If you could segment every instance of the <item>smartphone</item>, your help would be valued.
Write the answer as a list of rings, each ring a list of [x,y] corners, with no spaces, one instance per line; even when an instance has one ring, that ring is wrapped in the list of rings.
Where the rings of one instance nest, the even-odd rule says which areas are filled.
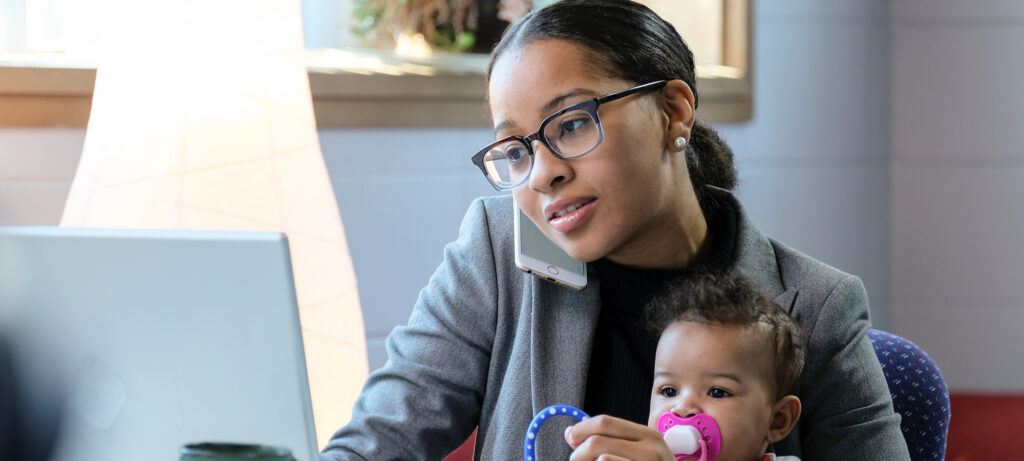
[[[577,290],[582,290],[587,284],[586,264],[574,259],[568,254],[545,236],[541,231],[518,206],[513,199],[515,255],[515,264],[519,269],[543,279],[564,285]]]

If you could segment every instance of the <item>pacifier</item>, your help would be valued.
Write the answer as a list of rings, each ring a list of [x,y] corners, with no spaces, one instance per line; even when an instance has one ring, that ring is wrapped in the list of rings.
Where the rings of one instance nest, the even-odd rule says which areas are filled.
[[[663,435],[668,446],[677,460],[696,459],[700,461],[709,461],[717,457],[721,450],[722,440],[721,433],[716,421],[709,415],[702,413],[686,418],[680,417],[671,412],[666,412],[658,419],[657,428]]]

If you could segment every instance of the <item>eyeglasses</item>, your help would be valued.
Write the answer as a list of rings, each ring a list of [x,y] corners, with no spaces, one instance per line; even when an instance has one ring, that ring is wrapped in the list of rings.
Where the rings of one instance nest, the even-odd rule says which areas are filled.
[[[584,101],[559,110],[543,120],[538,131],[527,136],[508,136],[489,145],[474,155],[471,159],[481,170],[490,183],[498,190],[507,190],[523,184],[528,179],[532,169],[534,153],[532,143],[538,140],[555,156],[564,160],[578,158],[587,154],[599,146],[604,141],[604,134],[598,114],[598,107],[602,104],[644,91],[659,89],[666,84],[668,80],[660,80]]]

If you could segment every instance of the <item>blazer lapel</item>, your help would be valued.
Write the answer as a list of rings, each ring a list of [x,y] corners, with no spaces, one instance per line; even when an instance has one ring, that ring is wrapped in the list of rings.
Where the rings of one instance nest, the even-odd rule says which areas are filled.
[[[798,290],[791,288],[772,299],[774,303],[779,306],[787,312],[791,314],[798,294]]]
[[[582,407],[585,397],[587,376],[594,333],[600,309],[599,286],[595,277],[591,277],[586,288],[580,292],[538,279],[533,280],[533,307],[531,357],[532,393],[534,413],[553,404],[564,404]]]
[[[731,272],[747,279],[776,304],[791,314],[799,292],[795,287],[787,287],[778,268],[778,263],[774,248],[768,238],[758,230],[748,218],[741,205],[732,194],[724,190],[711,188],[719,195],[719,200],[728,200],[736,211],[737,219],[737,240],[735,252],[735,261],[732,267]]]
[[[600,307],[599,287],[595,276],[591,277],[586,288],[580,292],[538,279],[533,280],[533,303],[530,354],[532,413],[536,414],[547,406],[561,404],[582,408],[585,400],[587,375],[590,363],[590,355]],[[558,429],[548,428],[535,440],[537,453],[544,453],[543,458],[552,459],[567,459],[571,453],[570,447],[564,442]],[[565,421],[557,421],[549,425],[560,427],[576,423],[566,415]]]
[[[787,290],[778,268],[778,264],[773,246],[766,236],[759,231],[748,218],[742,206],[730,192],[721,189],[710,187],[720,200],[728,201],[736,211],[737,219],[737,234],[734,261],[729,272],[743,277],[752,283],[764,294],[771,299],[779,298],[786,294]],[[792,299],[784,298],[783,302],[789,301],[784,307],[788,310],[791,306],[796,294],[794,290]]]

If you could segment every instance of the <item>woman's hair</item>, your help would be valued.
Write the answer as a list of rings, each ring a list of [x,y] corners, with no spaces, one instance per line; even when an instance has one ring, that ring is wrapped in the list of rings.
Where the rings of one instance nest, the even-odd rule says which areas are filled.
[[[693,90],[695,108],[699,100],[693,55],[674,27],[644,5],[627,0],[562,0],[529,14],[509,29],[492,51],[487,76],[489,80],[494,63],[506,50],[524,47],[532,42],[550,39],[567,40],[590,50],[594,68],[611,77],[641,84],[659,80],[682,80]],[[705,185],[731,190],[736,186],[737,178],[731,149],[714,130],[695,120],[687,150],[689,175],[704,215],[711,215],[715,202]]]
[[[776,398],[797,393],[807,355],[806,336],[791,316],[764,296],[745,280],[734,276],[703,274],[672,285],[648,304],[645,314],[650,328],[659,335],[670,325],[676,322],[694,322],[710,325],[731,325],[755,328],[760,331],[772,347],[774,362]]]

